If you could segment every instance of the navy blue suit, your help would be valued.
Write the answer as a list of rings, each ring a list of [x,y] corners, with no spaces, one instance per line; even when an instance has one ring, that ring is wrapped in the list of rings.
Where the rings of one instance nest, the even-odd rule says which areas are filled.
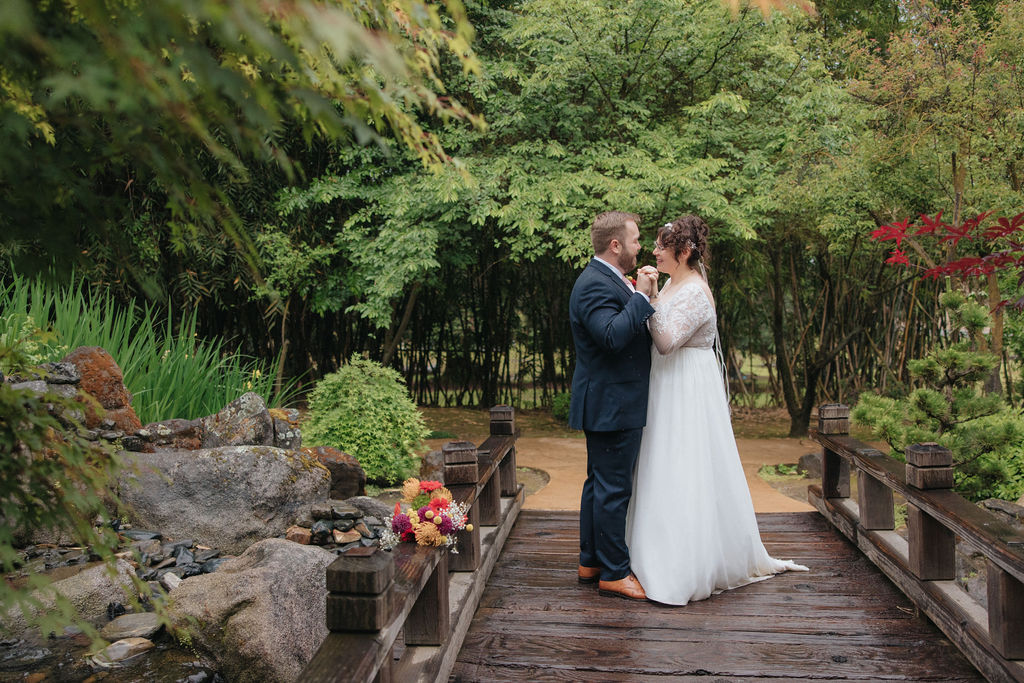
[[[573,377],[569,422],[571,428],[584,430],[587,438],[588,463],[580,510],[580,565],[602,568],[601,578],[607,581],[621,579],[629,574],[629,555],[625,540],[625,520],[633,484],[633,474],[643,428],[646,424],[651,339],[645,322],[655,311],[643,295],[632,292],[622,279],[598,261],[592,259],[577,280],[571,294],[569,312],[576,353],[576,365]]]

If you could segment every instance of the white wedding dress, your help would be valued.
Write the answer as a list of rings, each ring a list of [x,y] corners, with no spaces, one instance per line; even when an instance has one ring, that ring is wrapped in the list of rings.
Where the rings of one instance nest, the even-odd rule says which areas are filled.
[[[808,570],[804,566],[770,557],[761,541],[751,499],[734,438],[723,380],[713,345],[717,336],[716,313],[700,282],[692,281],[682,284],[668,299],[659,301],[649,323],[653,341],[647,424],[643,433],[626,528],[632,568],[651,601],[679,606],[789,570]]]

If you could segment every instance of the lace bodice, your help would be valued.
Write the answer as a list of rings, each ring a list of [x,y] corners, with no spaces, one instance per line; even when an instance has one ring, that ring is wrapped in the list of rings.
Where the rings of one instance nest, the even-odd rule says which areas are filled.
[[[664,301],[660,300],[654,303],[655,313],[649,318],[649,327],[655,345],[660,354],[666,355],[681,347],[712,348],[716,335],[716,317],[714,308],[699,283],[692,281],[683,285],[670,297]]]

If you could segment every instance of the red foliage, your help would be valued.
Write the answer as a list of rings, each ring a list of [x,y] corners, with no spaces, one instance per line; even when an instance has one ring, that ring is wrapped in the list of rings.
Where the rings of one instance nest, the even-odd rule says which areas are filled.
[[[1011,218],[1001,217],[995,219],[995,224],[983,230],[978,230],[994,212],[987,211],[966,220],[960,226],[954,226],[942,220],[942,211],[932,217],[921,214],[919,226],[911,225],[909,219],[882,226],[872,231],[871,237],[878,241],[896,240],[897,249],[891,252],[885,263],[900,266],[911,266],[910,261],[901,247],[903,240],[910,237],[927,236],[937,237],[940,244],[949,242],[956,248],[962,242],[974,242],[980,250],[989,252],[983,255],[961,257],[923,271],[923,278],[956,277],[983,277],[999,271],[1016,268],[1020,273],[1019,284],[1024,285],[1024,240],[1015,236],[1024,232],[1024,211]],[[997,308],[1010,303],[1018,309],[1024,309],[1024,296],[1013,302],[1005,300],[998,303]]]

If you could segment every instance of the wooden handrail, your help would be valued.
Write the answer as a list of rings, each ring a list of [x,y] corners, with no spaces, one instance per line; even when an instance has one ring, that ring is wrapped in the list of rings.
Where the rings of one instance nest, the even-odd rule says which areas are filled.
[[[989,512],[979,508],[952,491],[951,453],[936,444],[916,444],[908,447],[906,465],[848,435],[849,408],[831,403],[819,408],[819,427],[809,435],[823,447],[821,486],[808,486],[808,499],[820,512],[863,551],[946,634],[989,680],[1024,681],[1024,608],[1024,535]],[[957,535],[983,555],[988,561],[988,602],[987,609],[955,584],[955,547]],[[901,494],[907,503],[907,540],[894,532],[893,493]],[[858,476],[857,502],[850,500],[851,466]]]
[[[400,668],[402,679],[446,680],[482,591],[482,586],[523,503],[523,488],[515,480],[514,456],[517,433],[512,407],[500,406],[491,409],[491,436],[478,447],[468,442],[448,442],[441,451],[446,463],[445,482],[456,502],[469,504],[469,522],[474,525],[472,531],[460,531],[457,540],[458,554],[450,554],[446,548],[423,547],[403,542],[390,552],[367,553],[368,560],[344,555],[327,568],[329,634],[301,675],[299,680],[316,682],[353,681],[391,681],[393,669]],[[449,604],[450,571],[470,577],[471,588],[460,590],[456,605]],[[396,664],[394,654],[403,642],[407,650],[426,645],[430,656],[404,658]],[[481,559],[481,525],[497,528],[490,533],[486,562]]]

